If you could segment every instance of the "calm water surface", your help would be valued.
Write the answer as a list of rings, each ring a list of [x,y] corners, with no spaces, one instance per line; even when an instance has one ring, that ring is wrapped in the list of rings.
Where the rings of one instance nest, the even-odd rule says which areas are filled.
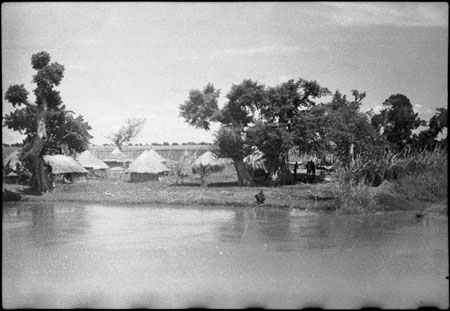
[[[287,308],[319,307],[326,308],[358,308],[368,306],[387,308],[416,308],[422,306],[449,307],[448,220],[446,216],[436,216],[417,221],[414,214],[405,212],[374,215],[348,215],[320,214],[295,210],[278,210],[261,208],[227,209],[176,208],[149,206],[110,206],[69,204],[9,203],[3,206],[2,230],[2,301],[4,308],[32,307],[57,308],[89,307],[94,308],[128,308],[132,307],[173,308],[199,307],[240,308],[250,307]]]

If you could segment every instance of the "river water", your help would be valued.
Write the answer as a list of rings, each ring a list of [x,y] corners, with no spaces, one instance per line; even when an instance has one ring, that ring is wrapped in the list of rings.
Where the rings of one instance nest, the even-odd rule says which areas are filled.
[[[378,307],[383,308],[415,308],[423,306],[449,308],[448,220],[447,216],[431,216],[418,221],[413,213],[403,212],[372,215],[341,215],[263,208],[207,208],[196,207],[176,208],[152,206],[112,206],[57,203],[8,203],[3,205],[2,230],[2,302],[4,308],[138,308],[186,308],[190,307],[229,308],[263,307],[268,308],[303,308],[307,307],[342,308]]]

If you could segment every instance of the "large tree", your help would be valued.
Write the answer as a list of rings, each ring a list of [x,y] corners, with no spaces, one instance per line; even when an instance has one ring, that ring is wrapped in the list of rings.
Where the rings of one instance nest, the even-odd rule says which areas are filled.
[[[394,148],[398,151],[411,144],[412,132],[420,126],[425,124],[426,122],[421,120],[418,116],[418,113],[415,113],[408,97],[402,94],[396,94],[391,96],[383,102],[384,109],[378,114],[374,115],[372,118],[372,123],[376,130],[378,130]]]
[[[64,67],[56,62],[50,64],[50,55],[44,51],[32,55],[31,60],[32,67],[37,71],[32,80],[37,86],[33,92],[36,98],[34,104],[28,100],[28,92],[23,85],[11,85],[5,93],[5,99],[11,103],[16,110],[5,116],[4,123],[8,128],[18,131],[26,136],[24,142],[22,157],[31,173],[32,173],[31,190],[39,194],[49,190],[48,173],[42,155],[68,152],[70,153],[81,152],[87,149],[91,137],[88,132],[91,128],[82,116],[73,117],[74,112],[66,110],[59,93],[53,88],[59,85],[64,75]]]
[[[294,80],[292,79],[277,86],[268,88],[266,99],[259,102],[260,113],[262,122],[256,123],[253,129],[253,140],[256,147],[263,152],[269,169],[269,175],[276,178],[281,184],[288,184],[293,182],[293,177],[288,167],[288,156],[289,150],[296,146],[301,146],[302,149],[311,149],[316,136],[317,120],[308,118],[312,114],[308,113],[316,106],[316,100],[329,94],[329,90],[323,87],[316,81],[310,81],[302,79]],[[314,113],[320,110],[314,109]],[[318,118],[320,115],[313,114]],[[313,121],[311,125],[309,121]]]
[[[180,115],[190,124],[198,128],[209,130],[211,122],[218,122],[221,126],[220,130],[216,133],[216,144],[220,147],[216,154],[220,157],[227,157],[232,159],[237,173],[239,185],[253,185],[254,182],[244,163],[243,158],[251,152],[246,141],[245,132],[248,127],[254,120],[254,112],[256,111],[259,101],[263,100],[265,90],[264,86],[250,80],[245,80],[237,85],[233,85],[230,91],[226,96],[229,101],[219,110],[217,102],[220,91],[215,89],[212,84],[208,84],[202,91],[196,90],[191,90],[188,99],[184,104],[180,105]]]
[[[365,97],[365,92],[360,93],[356,90],[351,90],[354,97],[352,101],[347,100],[346,96],[336,91],[331,102],[326,105],[326,115],[325,120],[327,136],[327,140],[333,141],[336,145],[335,152],[336,156],[345,164],[349,164],[356,154],[365,157],[370,157],[384,148],[384,140],[375,130],[371,125],[370,120],[370,115],[360,111],[362,101]]]
[[[252,80],[245,80],[239,84],[233,86],[226,96],[228,101],[221,110],[217,106],[217,100],[219,93],[209,84],[202,92],[195,90],[190,92],[189,100],[180,106],[181,116],[192,125],[198,128],[209,129],[210,122],[219,122],[221,127],[216,136],[216,143],[219,147],[218,156],[233,158],[240,185],[254,185],[252,177],[244,165],[243,158],[251,153],[252,147],[256,147],[263,152],[269,171],[269,176],[276,177],[280,183],[284,184],[292,182],[292,177],[287,166],[289,149],[293,146],[295,130],[302,110],[315,105],[314,100],[329,93],[327,89],[320,86],[317,82],[298,79],[297,81],[291,80],[278,86],[268,88]]]

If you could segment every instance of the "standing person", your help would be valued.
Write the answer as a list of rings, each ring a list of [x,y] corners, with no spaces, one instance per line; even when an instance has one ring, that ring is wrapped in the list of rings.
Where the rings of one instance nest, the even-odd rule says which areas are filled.
[[[315,178],[316,168],[314,161],[311,161],[310,168],[311,166],[312,182],[315,182]]]
[[[294,169],[294,180],[296,183],[297,179],[297,174],[298,166],[298,162],[295,162]]]

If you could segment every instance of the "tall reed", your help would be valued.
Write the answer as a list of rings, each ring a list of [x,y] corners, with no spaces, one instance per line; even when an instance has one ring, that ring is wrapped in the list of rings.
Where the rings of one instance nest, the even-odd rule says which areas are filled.
[[[365,158],[358,156],[347,166],[342,166],[335,171],[335,185],[334,189],[337,211],[358,212],[363,212],[372,210],[375,206],[375,201],[368,188],[372,186],[377,186],[384,180],[388,180],[393,181],[395,190],[399,195],[411,200],[422,200],[433,201],[440,197],[447,196],[448,176],[447,168],[448,164],[447,150],[437,148],[432,151],[417,151],[405,149],[397,153],[388,152],[378,157],[370,158]]]

